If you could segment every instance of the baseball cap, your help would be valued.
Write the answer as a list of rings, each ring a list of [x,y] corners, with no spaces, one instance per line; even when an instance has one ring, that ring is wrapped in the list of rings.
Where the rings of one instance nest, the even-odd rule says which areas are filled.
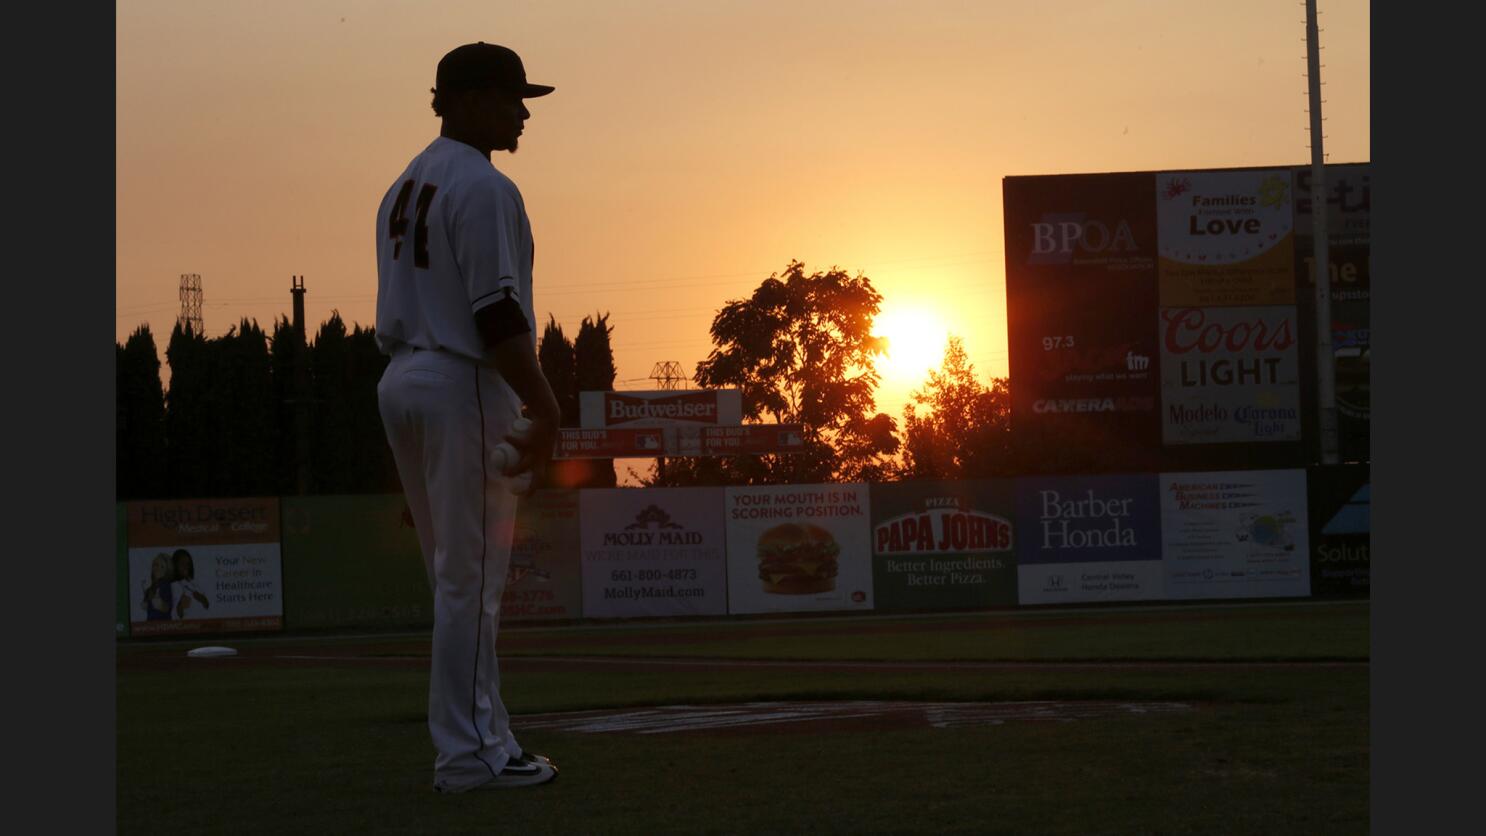
[[[436,88],[442,90],[479,87],[492,85],[518,92],[522,98],[532,98],[546,95],[554,91],[555,87],[528,83],[521,58],[508,47],[481,42],[459,46],[447,53],[438,63],[436,74]]]

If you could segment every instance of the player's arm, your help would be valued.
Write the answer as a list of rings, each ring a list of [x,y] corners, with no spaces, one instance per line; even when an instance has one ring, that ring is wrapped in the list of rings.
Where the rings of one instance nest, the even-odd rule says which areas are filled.
[[[452,242],[459,269],[463,276],[488,362],[496,368],[526,406],[533,424],[529,442],[507,438],[523,454],[517,469],[535,469],[533,484],[538,484],[552,454],[560,420],[558,402],[537,361],[532,330],[535,326],[525,316],[516,260],[523,256],[519,245],[522,211],[517,193],[498,185],[483,184],[450,195],[454,228]]]
[[[535,473],[534,484],[538,483],[552,456],[560,420],[560,408],[555,395],[540,367],[531,336],[530,326],[518,302],[510,295],[498,301],[480,308],[475,314],[476,323],[491,363],[527,407],[529,417],[533,422],[529,441],[507,438],[523,454],[517,470],[533,469]]]

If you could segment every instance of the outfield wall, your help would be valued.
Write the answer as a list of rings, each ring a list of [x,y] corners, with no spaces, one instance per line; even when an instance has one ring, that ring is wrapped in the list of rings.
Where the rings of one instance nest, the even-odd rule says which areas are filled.
[[[1090,603],[1369,596],[1370,476],[1367,464],[1305,469],[1160,473],[892,483],[545,491],[520,506],[502,606],[504,621],[525,622],[798,612],[903,612]],[[121,503],[118,507],[118,636],[136,636],[387,627],[430,626],[433,607],[416,528],[399,494]]]

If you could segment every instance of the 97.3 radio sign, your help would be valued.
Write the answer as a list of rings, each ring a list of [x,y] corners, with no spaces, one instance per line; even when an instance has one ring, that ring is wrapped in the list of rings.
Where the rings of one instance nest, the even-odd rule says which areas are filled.
[[[1013,326],[1009,340],[1011,376],[1020,383],[1012,391],[1014,415],[1037,417],[1035,423],[1091,422],[1107,429],[1112,416],[1121,422],[1118,434],[1135,438],[1153,434],[1158,399],[1157,346],[1147,312],[1155,310],[1157,245],[1153,174],[1079,175],[1006,178],[1003,184],[1007,249],[1007,299]]]

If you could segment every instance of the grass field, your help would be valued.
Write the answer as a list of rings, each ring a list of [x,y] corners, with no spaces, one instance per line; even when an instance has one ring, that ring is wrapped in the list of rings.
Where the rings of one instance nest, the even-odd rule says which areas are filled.
[[[513,627],[502,632],[505,696],[524,747],[553,756],[562,769],[558,782],[536,789],[440,796],[430,790],[432,756],[425,723],[427,636],[289,637],[231,642],[244,655],[220,661],[187,660],[183,643],[123,642],[117,651],[119,833],[623,833],[1354,834],[1368,831],[1368,604],[1306,602],[1257,606],[1190,606],[985,613],[943,617],[719,621],[549,629]],[[659,734],[522,731],[522,715],[626,706],[733,703],[760,700],[889,700],[966,702],[1122,700],[1183,703],[1185,712],[949,728],[867,724]],[[729,660],[803,660],[792,667],[738,667]],[[844,660],[885,663],[877,668],[832,666]],[[672,669],[656,662],[678,657],[693,663]]]

